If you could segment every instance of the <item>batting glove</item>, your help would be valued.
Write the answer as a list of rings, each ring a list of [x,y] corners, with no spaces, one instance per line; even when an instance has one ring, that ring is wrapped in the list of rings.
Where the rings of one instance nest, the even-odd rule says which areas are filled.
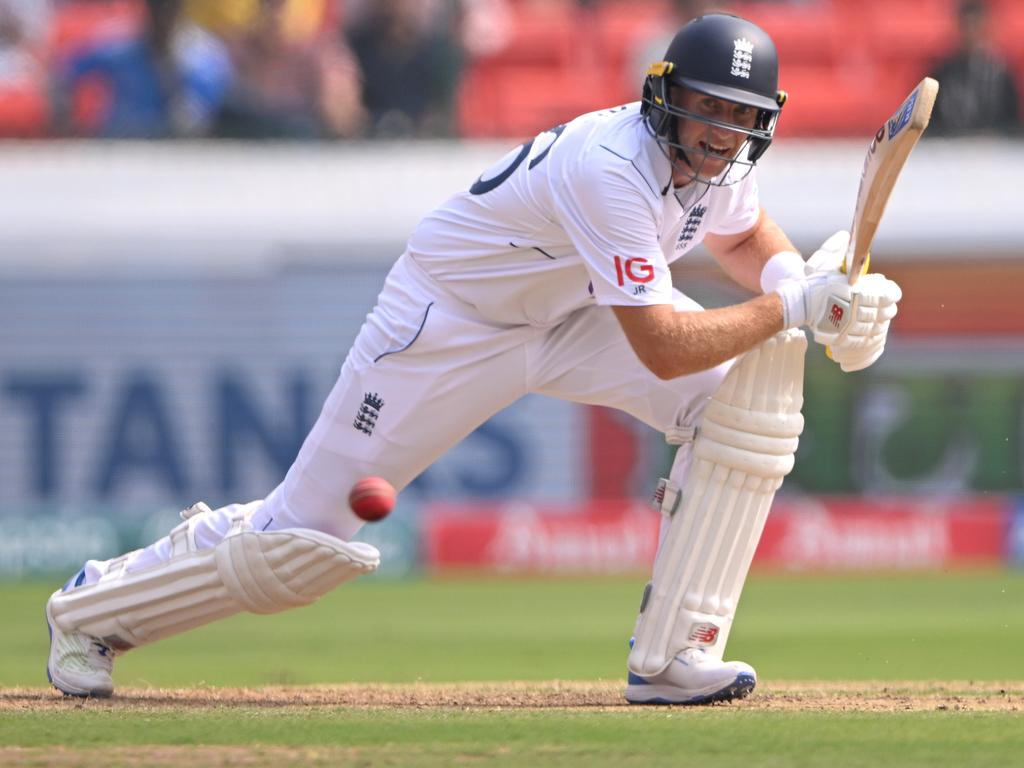
[[[828,342],[830,357],[839,364],[844,372],[858,371],[868,367],[880,357],[884,349],[891,320],[895,317],[898,311],[897,303],[903,294],[897,284],[880,274],[869,274],[860,278],[853,290],[855,318],[839,338]]]
[[[883,350],[890,322],[897,312],[897,303],[902,295],[899,285],[879,274],[865,275],[851,288],[845,275],[835,272],[815,272],[804,279],[784,282],[777,289],[782,298],[785,328],[807,326],[818,343],[830,347],[832,357],[846,371],[861,370],[877,360]]]
[[[808,260],[805,267],[805,280],[781,282],[776,288],[783,299],[786,327],[809,326],[816,341],[826,346],[830,357],[839,364],[845,373],[867,368],[878,359],[884,350],[890,322],[897,312],[897,303],[903,295],[896,283],[879,274],[863,275],[854,287],[849,287],[847,275],[841,273],[850,236],[844,229],[832,235]]]

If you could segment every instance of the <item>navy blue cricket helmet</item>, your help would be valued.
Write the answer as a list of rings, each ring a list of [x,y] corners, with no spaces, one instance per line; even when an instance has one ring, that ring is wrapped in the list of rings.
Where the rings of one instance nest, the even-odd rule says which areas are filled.
[[[746,136],[745,142],[728,166],[730,171],[735,163],[751,169],[771,144],[779,115],[786,98],[785,92],[778,90],[778,56],[775,45],[768,34],[754,23],[730,14],[716,13],[698,17],[682,27],[671,42],[663,60],[650,65],[644,84],[641,109],[655,138],[664,146],[674,148],[674,154],[693,168],[693,156],[704,151],[678,144],[677,121],[682,118],[736,131]],[[671,86],[684,87],[703,94],[756,108],[757,114],[753,128],[719,122],[683,109],[671,101]],[[744,176],[725,172],[715,184],[733,183]]]

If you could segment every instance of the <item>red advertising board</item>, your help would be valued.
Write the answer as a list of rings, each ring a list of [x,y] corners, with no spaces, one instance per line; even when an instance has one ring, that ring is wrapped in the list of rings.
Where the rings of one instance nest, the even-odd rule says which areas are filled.
[[[436,505],[427,509],[424,521],[424,560],[429,569],[460,567],[511,573],[600,573],[633,572],[649,568],[655,554],[660,518],[646,503],[609,501],[560,506],[519,503],[454,507]]]
[[[1009,525],[1009,504],[1005,498],[974,498],[950,499],[941,497],[887,498],[827,498],[779,499],[770,515],[755,558],[755,565],[797,570],[836,570],[936,568],[961,565],[996,564],[1004,559]]]
[[[1005,498],[960,498],[819,498],[779,499],[771,513],[754,561],[755,567],[800,570],[912,569],[1001,563],[1006,557],[1010,505]],[[433,570],[461,568],[509,573],[607,573],[647,571],[653,561],[661,517],[639,501],[599,501],[574,505],[501,504],[433,505],[423,511],[424,565]]]

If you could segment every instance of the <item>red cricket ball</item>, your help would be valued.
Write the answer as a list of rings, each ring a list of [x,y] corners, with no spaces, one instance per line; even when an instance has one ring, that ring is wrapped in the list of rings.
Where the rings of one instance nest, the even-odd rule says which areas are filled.
[[[368,522],[379,521],[388,515],[394,507],[396,496],[396,492],[393,486],[384,478],[373,476],[368,476],[357,481],[350,491],[348,499],[349,505],[354,513],[361,519]]]

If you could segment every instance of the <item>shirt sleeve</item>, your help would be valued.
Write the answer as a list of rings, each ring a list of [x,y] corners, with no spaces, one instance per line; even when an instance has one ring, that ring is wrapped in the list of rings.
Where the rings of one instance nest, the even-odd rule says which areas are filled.
[[[629,162],[608,151],[609,162],[601,162],[604,158],[588,158],[576,166],[576,172],[553,185],[552,198],[556,216],[581,258],[590,278],[595,299],[600,305],[639,306],[673,303],[671,274],[658,240],[659,225],[645,191],[647,182]]]
[[[759,192],[755,169],[751,169],[745,178],[736,184],[717,188],[720,196],[710,208],[714,211],[713,218],[708,227],[708,232],[718,235],[730,235],[744,232],[752,228],[758,221],[760,214]]]

